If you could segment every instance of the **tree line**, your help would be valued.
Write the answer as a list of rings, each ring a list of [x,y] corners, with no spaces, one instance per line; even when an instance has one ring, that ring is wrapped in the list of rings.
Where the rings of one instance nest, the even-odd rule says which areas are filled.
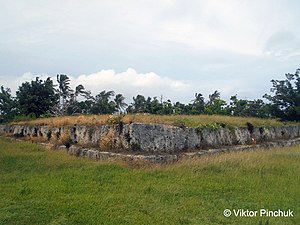
[[[164,101],[163,97],[146,97],[140,94],[136,96],[130,104],[125,104],[125,97],[119,93],[117,94],[113,91],[102,91],[94,96],[80,84],[73,89],[70,86],[70,78],[64,74],[58,74],[56,78],[56,85],[49,76],[45,81],[38,77],[30,82],[27,81],[21,84],[16,92],[15,97],[11,95],[11,90],[2,86],[0,92],[0,123],[31,118],[80,114],[102,114],[125,113],[143,113],[169,115],[171,114],[184,115],[213,114],[252,117],[269,118],[278,118],[284,121],[300,121],[300,68],[294,74],[288,73],[283,80],[271,80],[272,86],[270,90],[271,94],[265,94],[262,99],[248,100],[244,99],[240,99],[235,95],[231,96],[229,105],[225,100],[221,99],[220,92],[216,90],[206,100],[201,93],[195,93],[194,97],[189,103],[185,104],[177,101],[173,103],[170,99]]]

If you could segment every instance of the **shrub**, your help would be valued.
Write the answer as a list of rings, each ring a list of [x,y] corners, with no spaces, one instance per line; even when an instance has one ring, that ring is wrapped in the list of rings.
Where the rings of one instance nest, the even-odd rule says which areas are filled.
[[[119,114],[121,115],[113,115],[109,116],[109,118],[107,120],[107,124],[108,124],[110,125],[123,123],[123,121],[122,121],[125,115],[123,114]]]

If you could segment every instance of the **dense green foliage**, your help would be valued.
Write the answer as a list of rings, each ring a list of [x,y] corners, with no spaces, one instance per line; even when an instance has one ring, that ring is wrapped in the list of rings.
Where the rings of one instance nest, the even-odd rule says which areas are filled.
[[[295,74],[289,74],[291,73],[286,74],[286,80],[271,80],[273,87],[271,90],[274,94],[274,96],[268,95],[263,96],[268,99],[271,103],[271,109],[274,113],[274,115],[280,118],[287,120],[295,120],[300,121],[300,69],[298,69]]]
[[[92,96],[90,91],[86,91],[83,85],[77,85],[73,91],[70,85],[70,80],[68,76],[63,74],[57,75],[57,85],[54,85],[49,77],[45,82],[38,78],[34,81],[22,83],[14,99],[9,90],[1,86],[0,101],[0,122],[5,122],[26,117],[34,118],[49,115],[99,114],[126,113],[144,113],[166,115],[176,114],[177,115],[193,115],[206,114],[210,115],[214,114],[266,118],[278,118],[284,121],[300,121],[300,79],[299,77],[300,69],[298,69],[295,74],[286,74],[286,80],[271,80],[273,87],[271,90],[275,95],[264,94],[264,98],[269,101],[267,103],[261,99],[250,100],[240,99],[235,95],[231,96],[229,104],[221,98],[220,92],[216,91],[210,95],[206,101],[201,93],[196,93],[193,100],[187,104],[179,102],[172,103],[170,99],[164,100],[162,96],[158,99],[157,97],[146,97],[140,94],[133,98],[133,102],[127,105],[122,94],[117,94],[113,91],[101,91],[96,96]],[[80,101],[78,96],[81,96]]]
[[[17,143],[6,140],[0,138],[0,224],[138,224],[264,224],[271,224],[284,225],[300,223],[300,207],[299,200],[300,170],[299,166],[300,154],[300,146],[262,151],[239,152],[201,158],[194,161],[188,161],[169,166],[147,167],[137,164],[124,165],[116,162],[95,162],[69,156],[61,152],[50,152],[30,143]],[[290,209],[294,211],[294,217],[232,217],[227,218],[222,215],[225,208],[232,209],[258,210],[262,208],[272,210],[286,210]]]
[[[41,115],[50,111],[52,107],[56,105],[58,100],[58,97],[54,89],[53,81],[49,78],[45,81],[40,80],[37,76],[36,81],[27,82],[23,83],[19,88],[19,89],[16,93],[16,98],[19,110],[21,114],[28,115],[33,115],[37,117],[41,116]]]
[[[14,98],[11,95],[11,91],[9,88],[5,88],[2,86],[1,85],[0,100],[0,123],[12,120],[17,114],[16,102]]]

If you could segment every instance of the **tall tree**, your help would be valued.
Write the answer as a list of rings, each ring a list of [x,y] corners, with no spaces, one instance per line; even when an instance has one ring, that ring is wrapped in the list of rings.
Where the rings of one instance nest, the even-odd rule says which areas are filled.
[[[273,95],[265,94],[263,97],[269,100],[271,104],[272,112],[273,115],[282,119],[283,120],[300,121],[300,69],[297,69],[294,74],[289,73],[285,75],[286,79],[284,80],[271,80],[272,84],[271,92],[275,94]]]
[[[65,99],[69,96],[72,91],[72,89],[70,87],[70,80],[68,76],[63,74],[58,74],[57,77],[57,82],[59,87],[59,91],[60,97],[63,97],[61,98]]]
[[[85,96],[87,92],[85,90],[84,86],[81,84],[79,84],[79,85],[75,87],[75,93],[74,91],[75,101],[78,100],[76,98],[80,95]]]
[[[161,114],[163,109],[163,105],[162,104],[157,98],[158,97],[154,97],[152,101],[151,100],[150,96],[147,100],[147,109],[146,111],[147,113],[156,114]],[[148,104],[149,101],[150,104]]]
[[[195,93],[195,98],[196,99],[192,100],[192,114],[200,114],[204,112],[204,98],[202,94],[200,93]]]
[[[220,92],[217,91],[217,89],[214,93],[209,95],[209,99],[207,104],[210,105],[214,104],[213,103],[216,99],[220,99]]]
[[[190,114],[189,110],[189,106],[186,105],[182,103],[178,102],[177,101],[174,105],[174,113],[179,115],[186,114]]]
[[[146,112],[146,100],[144,96],[142,95],[138,95],[135,97],[133,97],[133,101],[132,106],[134,114],[135,113],[142,113]]]
[[[67,114],[70,115],[74,114],[75,113],[83,113],[84,111],[83,107],[86,105],[81,103],[76,98],[80,95],[85,98],[88,99],[90,94],[90,92],[85,90],[84,86],[82,84],[78,84],[80,85],[76,86],[74,92],[72,91],[70,95],[70,97],[68,101],[68,104],[66,105],[67,109]]]
[[[226,101],[219,98],[216,98],[214,99],[205,106],[205,113],[208,114],[213,114],[224,115],[228,114],[228,111],[227,111],[225,106],[227,105]]]
[[[49,77],[44,81],[36,77],[36,80],[30,82],[26,82],[21,85],[16,93],[16,97],[21,113],[25,115],[30,115],[28,114],[34,115],[38,117],[43,114],[51,112],[52,107],[57,104],[58,100],[58,96],[55,92],[53,81]]]
[[[64,114],[66,113],[69,106],[70,100],[72,96],[73,92],[73,91],[70,86],[70,80],[68,76],[64,74],[57,74],[58,91],[60,100],[58,105],[56,109],[58,115],[59,114]]]
[[[125,109],[127,106],[127,104],[125,102],[125,98],[122,94],[118,94],[116,95],[114,100],[117,111],[120,113],[125,110]]]
[[[205,105],[205,109],[204,110],[205,114],[216,114],[223,115],[227,114],[227,111],[225,106],[227,105],[226,101],[221,99],[220,96],[220,92],[217,91],[217,90],[213,92],[215,93],[210,94],[209,97],[208,101]]]
[[[230,101],[231,101],[229,106],[227,107],[230,114],[234,116],[247,116],[245,110],[248,104],[248,100],[238,99],[237,95],[233,95],[235,96],[231,96]]]
[[[174,112],[174,108],[170,99],[167,99],[169,100],[163,102],[162,107],[163,107],[161,113],[162,114],[166,115],[173,114]]]
[[[13,98],[11,94],[11,90],[9,88],[5,88],[2,86],[1,85],[0,92],[0,122],[7,122],[12,119],[17,114],[16,103],[15,99]]]
[[[91,112],[95,114],[110,114],[115,112],[115,107],[116,109],[115,102],[111,100],[111,97],[114,96],[114,91],[101,91],[97,96],[96,94],[95,99],[91,109]]]

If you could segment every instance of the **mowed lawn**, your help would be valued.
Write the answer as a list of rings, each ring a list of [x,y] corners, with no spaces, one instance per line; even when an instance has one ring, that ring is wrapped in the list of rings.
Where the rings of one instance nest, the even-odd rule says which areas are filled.
[[[204,157],[196,160],[180,162],[172,165],[155,166],[136,163],[108,162],[98,162],[70,156],[62,152],[47,150],[34,144],[26,142],[15,142],[0,138],[0,224],[172,224],[283,224],[300,224],[300,146],[268,150],[261,150],[223,154],[216,156]],[[261,209],[276,210],[294,210],[294,217],[238,217],[232,216],[228,218],[224,217],[223,212],[226,208],[231,209],[257,210]]]

